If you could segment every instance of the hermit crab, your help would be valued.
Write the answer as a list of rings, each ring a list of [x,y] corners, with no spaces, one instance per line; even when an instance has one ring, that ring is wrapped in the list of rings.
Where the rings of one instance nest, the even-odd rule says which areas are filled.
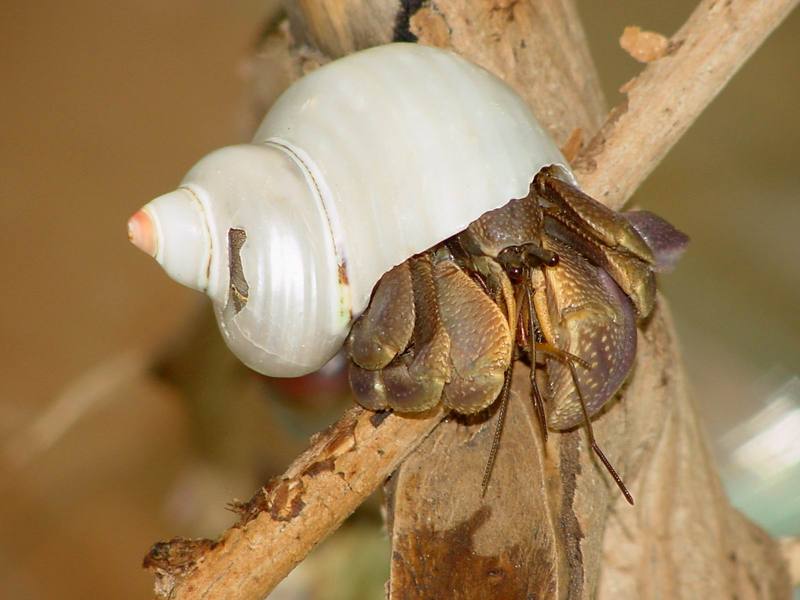
[[[251,143],[223,148],[205,157],[188,172],[177,190],[154,199],[130,219],[127,230],[133,243],[155,257],[173,279],[209,294],[226,344],[252,369],[271,376],[299,376],[318,369],[346,343],[355,398],[366,408],[416,412],[440,403],[462,415],[481,411],[506,394],[515,359],[530,363],[536,407],[544,429],[566,430],[589,420],[617,391],[631,369],[636,351],[636,322],[649,314],[655,299],[654,271],[671,266],[687,239],[661,219],[647,212],[617,214],[580,192],[567,163],[520,98],[498,78],[448,51],[403,43],[372,48],[325,65],[293,84],[269,111]]]
[[[534,405],[545,437],[548,429],[565,430],[586,422],[591,445],[631,504],[633,499],[595,441],[589,420],[617,391],[632,368],[636,352],[637,322],[649,315],[655,303],[655,272],[672,267],[689,239],[662,219],[644,210],[619,215],[544,169],[535,176],[528,195],[487,213],[429,252],[414,256],[382,277],[365,314],[356,322],[348,339],[351,386],[360,404],[373,410],[390,408],[402,412],[426,411],[441,402],[459,414],[475,414],[501,399],[499,427],[502,427],[514,361],[523,358],[531,367],[531,383]],[[485,488],[491,467],[490,461],[483,484]]]

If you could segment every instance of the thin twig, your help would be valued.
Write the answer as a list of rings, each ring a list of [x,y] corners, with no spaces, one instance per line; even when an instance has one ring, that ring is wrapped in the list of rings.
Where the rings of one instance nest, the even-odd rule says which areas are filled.
[[[114,402],[120,395],[112,393],[121,389],[145,371],[148,365],[148,360],[144,352],[135,350],[112,357],[93,367],[65,386],[64,390],[26,427],[17,432],[0,446],[0,462],[5,463],[14,470],[28,467],[32,461],[53,447],[84,418],[105,403]]]
[[[616,210],[624,204],[705,108],[724,87],[735,73],[797,4],[799,0],[735,0],[729,1],[703,0],[680,30],[670,39],[665,56],[651,63],[636,77],[623,87],[628,100],[612,110],[606,122],[578,158],[575,164],[575,173],[584,191]]]
[[[311,447],[293,463],[288,472],[259,492],[248,504],[241,506],[242,521],[224,533],[219,541],[176,541],[154,546],[144,564],[156,572],[158,594],[170,598],[233,598],[238,600],[263,598],[321,540],[332,532],[397,466],[425,438],[441,419],[441,412],[424,419],[407,419],[391,415],[383,417],[354,408],[329,430],[317,436]],[[799,0],[735,0],[727,2],[703,1],[671,42],[666,56],[652,63],[627,87],[628,101],[613,111],[604,126],[577,160],[577,175],[586,191],[614,207],[622,205],[733,74],[791,10]]]
[[[241,516],[239,522],[223,534],[219,540],[175,540],[154,545],[143,564],[156,573],[156,594],[175,600],[201,597],[206,600],[221,599],[261,599],[290,572],[311,550],[315,545],[338,527],[393,471],[442,418],[442,411],[438,410],[421,417],[407,418],[385,413],[374,413],[354,407],[327,430],[315,436],[310,447],[294,461],[284,475],[271,481],[248,502],[232,506]]]

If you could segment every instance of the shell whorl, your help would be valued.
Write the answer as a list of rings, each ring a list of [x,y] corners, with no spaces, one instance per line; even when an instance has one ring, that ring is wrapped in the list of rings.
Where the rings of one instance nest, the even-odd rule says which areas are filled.
[[[302,375],[318,368],[339,349],[355,317],[366,308],[374,284],[391,267],[457,233],[482,214],[526,193],[535,174],[544,166],[559,165],[569,177],[566,162],[520,98],[496,77],[450,52],[411,44],[392,44],[363,51],[328,64],[293,84],[274,104],[250,144],[220,149],[200,161],[180,184],[197,198],[207,216],[210,250],[197,264],[207,261],[207,288],[227,343],[242,360],[257,371],[274,376]],[[165,269],[174,277],[176,268],[160,260]],[[144,210],[158,217],[150,204]]]
[[[254,142],[273,141],[301,156],[316,179],[329,212],[335,216],[336,236],[350,282],[354,313],[361,313],[378,278],[390,268],[462,230],[483,213],[525,195],[534,176],[543,166],[567,163],[518,95],[493,75],[450,52],[414,44],[393,44],[365,50],[334,62],[300,79],[278,99],[255,134]]]

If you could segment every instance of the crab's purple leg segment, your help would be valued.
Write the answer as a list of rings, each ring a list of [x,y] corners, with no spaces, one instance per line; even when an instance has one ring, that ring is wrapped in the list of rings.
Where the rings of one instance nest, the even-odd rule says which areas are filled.
[[[400,412],[418,412],[435,406],[439,401],[450,370],[450,341],[440,319],[430,259],[425,255],[411,259],[388,273],[381,281],[368,310],[354,329],[350,340],[351,360],[349,375],[352,388],[359,403],[369,409],[391,408]],[[394,350],[403,339],[407,339],[398,352]],[[391,352],[383,351],[390,344]],[[411,330],[410,335],[406,337],[407,328]],[[383,360],[374,360],[379,355]]]
[[[651,212],[643,210],[638,210],[621,213],[634,227],[650,248],[654,256],[653,269],[658,272],[667,272],[673,270],[678,261],[688,247],[689,237],[665,220]]]
[[[415,318],[411,271],[408,263],[404,262],[387,272],[380,280],[367,310],[354,324],[349,339],[349,350],[351,359],[362,368],[374,370],[384,367],[407,347],[412,335]]]
[[[450,339],[442,323],[433,278],[433,266],[428,256],[410,259],[413,284],[416,319],[412,339],[412,347],[395,361],[383,370],[383,381],[389,405],[395,410],[401,412],[416,412],[429,409],[439,403],[443,388],[450,375]]]

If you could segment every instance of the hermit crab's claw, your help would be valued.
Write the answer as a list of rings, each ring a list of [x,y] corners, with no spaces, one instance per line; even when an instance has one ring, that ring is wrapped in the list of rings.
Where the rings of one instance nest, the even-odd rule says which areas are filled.
[[[200,290],[205,290],[208,284],[208,269],[211,252],[211,241],[204,208],[188,189],[182,188],[155,198],[128,220],[128,237],[135,246],[155,258],[171,278],[189,287]]]
[[[570,368],[569,361],[557,356],[547,356],[545,372],[546,377],[542,387],[551,398],[547,423],[552,429],[563,430],[579,425],[585,420],[581,405],[581,396],[590,417],[597,413],[616,393],[632,369],[636,354],[637,338],[636,315],[632,302],[604,269],[596,267],[579,254],[571,251],[569,246],[556,239],[544,239],[546,247],[560,255],[559,265],[545,270],[545,293],[537,292],[534,296],[537,316],[544,329],[545,337],[559,349],[585,361],[589,366],[576,365],[574,371]]]
[[[622,214],[644,240],[652,252],[654,257],[653,269],[658,272],[667,272],[673,270],[678,261],[688,247],[689,237],[685,234],[660,217],[648,211],[642,210],[640,211],[629,211]]]

